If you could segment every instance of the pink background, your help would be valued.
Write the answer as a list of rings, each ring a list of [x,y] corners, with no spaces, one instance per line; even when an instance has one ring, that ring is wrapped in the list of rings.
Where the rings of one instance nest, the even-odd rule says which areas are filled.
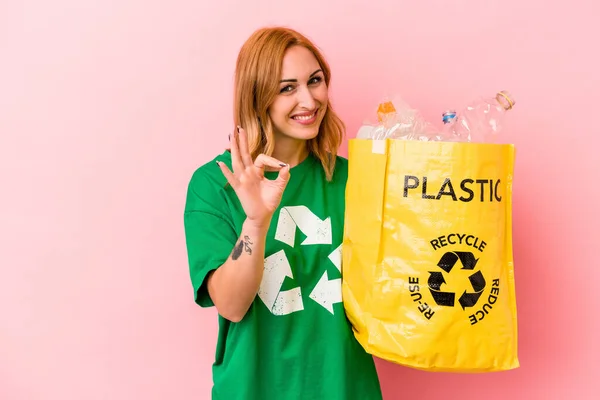
[[[577,0],[553,3],[539,0],[283,1],[123,0],[116,2],[72,0],[0,1],[0,400],[208,399],[217,326],[215,310],[202,310],[194,305],[186,261],[182,217],[186,186],[193,169],[223,150],[231,122],[232,75],[237,51],[248,35],[262,24],[288,24],[306,33],[323,49],[333,69],[332,100],[348,126],[350,138],[387,90],[400,94],[428,118],[437,121],[443,108],[463,106],[468,100],[504,89],[512,91],[518,103],[503,134],[518,147],[514,195],[514,230],[521,369],[484,375],[438,374],[417,371],[378,361],[385,399],[585,399],[600,398],[598,329],[599,241],[599,109],[598,8],[595,1]]]

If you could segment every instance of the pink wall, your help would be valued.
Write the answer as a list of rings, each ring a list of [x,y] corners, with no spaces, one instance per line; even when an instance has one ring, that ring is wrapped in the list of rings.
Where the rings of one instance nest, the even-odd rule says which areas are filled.
[[[600,218],[596,206],[600,197],[598,147],[599,78],[597,2],[583,0],[555,3],[540,0],[300,1],[157,1],[7,0],[0,3],[0,345],[0,400],[208,399],[216,333],[215,311],[194,307],[187,269],[181,212],[187,183],[193,169],[224,148],[230,124],[232,76],[237,49],[251,31],[266,23],[290,24],[316,40],[328,57],[334,72],[333,98],[353,137],[363,117],[367,116],[386,89],[397,92],[432,120],[446,107],[461,106],[473,97],[508,88],[518,100],[504,135],[518,147],[514,195],[514,230],[521,369],[509,372],[480,375],[432,374],[378,362],[385,399],[588,399],[600,397],[598,377],[598,306]]]

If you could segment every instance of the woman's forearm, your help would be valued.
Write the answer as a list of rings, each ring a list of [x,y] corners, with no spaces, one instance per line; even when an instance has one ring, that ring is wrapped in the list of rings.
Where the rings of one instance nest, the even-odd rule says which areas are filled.
[[[243,225],[241,233],[227,261],[208,276],[207,286],[209,294],[220,315],[233,322],[241,321],[252,303],[259,289],[264,269],[264,259],[266,235],[269,225],[268,223],[255,223],[246,219]]]

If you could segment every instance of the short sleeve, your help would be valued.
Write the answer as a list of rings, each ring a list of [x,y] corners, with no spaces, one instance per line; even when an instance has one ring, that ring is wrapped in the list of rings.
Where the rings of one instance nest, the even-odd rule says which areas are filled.
[[[210,307],[214,304],[208,293],[206,282],[207,275],[222,265],[229,257],[237,239],[231,215],[227,207],[227,200],[218,181],[214,181],[201,170],[197,170],[192,178],[188,187],[184,215],[184,225],[190,277],[194,292],[195,303],[203,307]]]

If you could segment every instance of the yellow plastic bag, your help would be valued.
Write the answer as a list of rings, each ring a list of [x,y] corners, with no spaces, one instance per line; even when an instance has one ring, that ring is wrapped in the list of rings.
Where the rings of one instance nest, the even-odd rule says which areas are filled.
[[[346,211],[343,250],[343,296],[346,312],[359,342],[370,353],[383,359],[414,368],[433,371],[476,372],[508,370],[519,367],[517,352],[517,324],[512,247],[512,182],[515,154],[514,145],[411,141],[387,139],[383,140],[353,139],[349,141],[349,175],[346,194]]]

